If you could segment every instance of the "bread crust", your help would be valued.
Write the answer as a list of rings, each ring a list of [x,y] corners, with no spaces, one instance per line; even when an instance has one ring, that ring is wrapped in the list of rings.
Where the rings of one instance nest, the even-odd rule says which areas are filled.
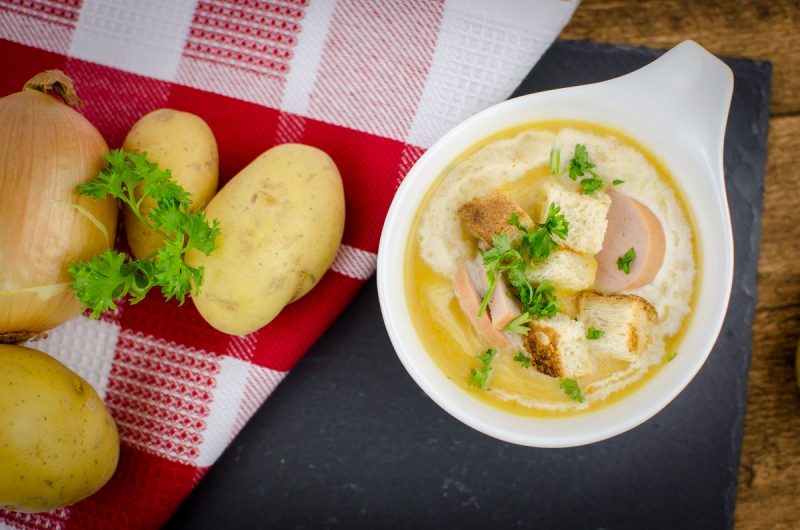
[[[516,212],[522,225],[528,227],[532,225],[532,221],[529,215],[523,210],[508,196],[498,191],[487,196],[474,199],[463,204],[458,210],[458,214],[464,227],[475,237],[490,245],[493,245],[493,237],[502,233],[508,234],[512,242],[517,240],[521,234],[519,230],[508,222],[512,214]]]

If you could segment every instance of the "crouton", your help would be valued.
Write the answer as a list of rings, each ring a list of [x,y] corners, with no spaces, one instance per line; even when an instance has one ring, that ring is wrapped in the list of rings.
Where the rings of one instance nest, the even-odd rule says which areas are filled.
[[[652,327],[657,318],[656,310],[646,299],[637,296],[617,294],[603,295],[596,291],[584,291],[578,298],[578,318],[584,325],[586,329],[593,327],[604,332],[599,339],[589,341],[589,349],[592,354],[602,355],[630,362],[638,359],[642,352],[649,344],[652,338]]]
[[[590,373],[593,369],[593,363],[588,351],[585,328],[581,322],[573,320],[562,314],[558,314],[548,319],[534,321],[528,334],[522,337],[523,346],[531,357],[531,363],[534,368],[543,374],[553,377],[566,377],[573,378]]]
[[[557,186],[552,186],[548,192],[547,201],[548,208],[544,209],[542,221],[546,219],[550,204],[558,205],[569,224],[567,239],[563,240],[556,238],[557,242],[577,252],[595,255],[602,249],[607,225],[607,214],[611,202],[609,196],[603,193],[596,193],[590,196],[566,190]]]
[[[466,229],[474,236],[491,246],[493,237],[502,233],[508,234],[512,242],[518,241],[522,234],[518,229],[508,223],[512,213],[517,213],[522,226],[529,226],[533,224],[528,214],[523,210],[507,195],[500,193],[494,193],[484,197],[474,199],[462,205],[458,211],[459,216]]]
[[[579,254],[564,248],[554,250],[544,262],[536,264],[528,269],[527,274],[528,281],[539,284],[546,279],[557,288],[575,292],[587,289],[594,284],[597,270],[597,262],[594,257],[583,254]]]

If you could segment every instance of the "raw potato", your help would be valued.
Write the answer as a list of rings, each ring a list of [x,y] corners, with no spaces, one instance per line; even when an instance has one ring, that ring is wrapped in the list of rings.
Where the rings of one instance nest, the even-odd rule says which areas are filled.
[[[204,208],[213,196],[218,186],[218,149],[213,133],[204,120],[194,114],[170,109],[158,109],[144,116],[131,128],[122,146],[125,150],[139,153],[146,152],[148,160],[157,164],[161,168],[171,170],[173,179],[191,194],[191,211]],[[138,220],[129,207],[125,206],[123,210],[124,224],[129,245],[135,257],[141,259],[162,247],[163,243],[161,236],[151,231]],[[154,201],[146,199],[142,205],[145,213],[154,206]]]
[[[236,335],[244,335],[265,326],[288,304],[306,294],[320,279],[330,266],[336,254],[343,234],[345,211],[343,188],[340,175],[332,159],[321,150],[301,144],[284,144],[266,151],[239,173],[215,196],[206,209],[207,218],[219,220],[221,233],[217,240],[217,247],[208,257],[194,250],[185,255],[188,265],[205,267],[203,286],[199,295],[193,297],[194,304],[207,322],[220,331]]]
[[[21,346],[0,345],[0,507],[23,512],[47,511],[72,504],[96,492],[110,479],[116,469],[119,452],[119,439],[115,424],[103,403],[89,384],[58,361],[39,351]]]

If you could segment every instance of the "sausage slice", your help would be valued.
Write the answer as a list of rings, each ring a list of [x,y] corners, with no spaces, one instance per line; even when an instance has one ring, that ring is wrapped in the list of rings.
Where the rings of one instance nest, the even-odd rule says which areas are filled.
[[[455,293],[460,306],[464,313],[470,321],[477,332],[493,346],[501,346],[508,343],[507,338],[498,330],[494,328],[489,317],[488,311],[485,311],[479,318],[477,315],[481,304],[482,298],[473,282],[467,269],[466,265],[462,265],[456,274],[455,279]]]
[[[635,199],[617,191],[609,192],[611,204],[607,215],[608,223],[602,249],[596,256],[598,267],[595,288],[605,292],[618,292],[644,286],[651,283],[663,263],[665,248],[665,235],[661,223],[651,210]],[[618,267],[617,260],[633,247],[636,257],[630,264],[630,274],[626,273]]]

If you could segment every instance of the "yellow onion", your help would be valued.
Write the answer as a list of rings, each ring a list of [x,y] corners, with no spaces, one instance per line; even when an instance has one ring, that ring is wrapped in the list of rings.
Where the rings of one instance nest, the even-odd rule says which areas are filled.
[[[70,79],[59,70],[41,72],[29,81],[22,91],[0,98],[0,343],[21,342],[57,326],[79,313],[81,306],[70,288],[71,278],[66,269],[71,262],[87,260],[113,245],[118,209],[117,199],[96,200],[78,195],[76,186],[92,179],[105,165],[104,156],[108,150],[107,144],[94,126],[68,105],[79,103]]]

